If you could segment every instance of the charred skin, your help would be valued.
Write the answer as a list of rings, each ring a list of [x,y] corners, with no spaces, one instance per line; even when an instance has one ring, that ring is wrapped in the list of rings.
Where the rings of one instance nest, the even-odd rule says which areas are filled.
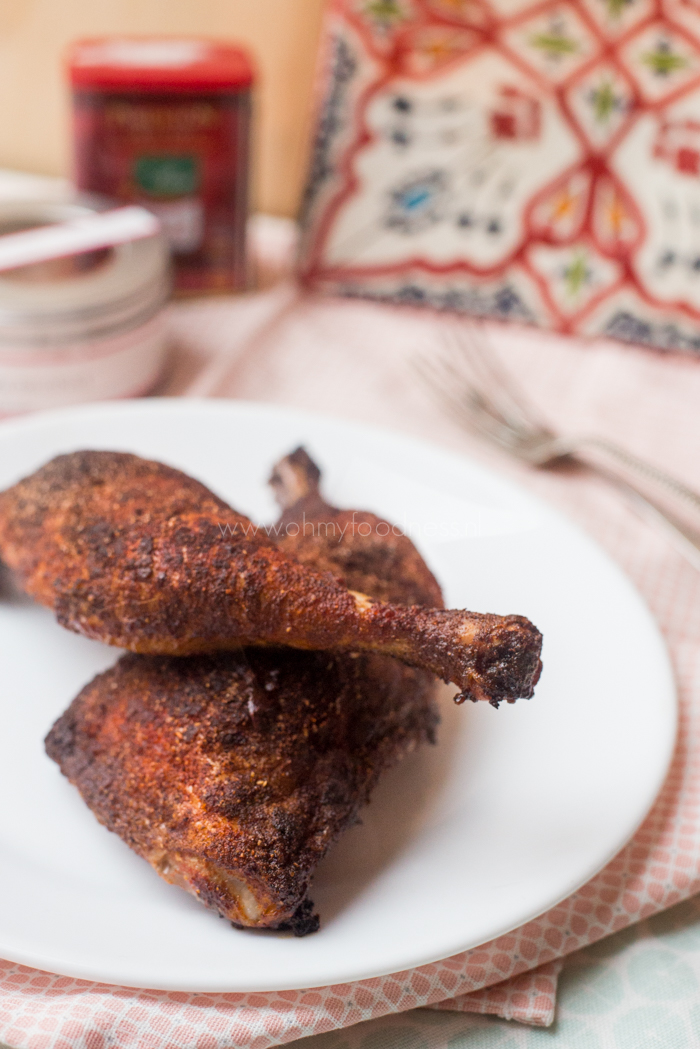
[[[148,654],[189,655],[255,645],[289,647],[308,650],[363,651],[390,655],[459,686],[459,698],[484,699],[494,703],[531,696],[540,672],[541,635],[528,620],[517,616],[498,617],[462,611],[408,607],[376,600],[365,593],[346,588],[332,571],[319,571],[267,537],[198,482],[172,468],[121,452],[80,452],[58,457],[0,496],[0,555],[32,597],[53,609],[62,625],[86,636],[136,652]]]
[[[343,830],[354,823],[382,771],[432,735],[437,721],[430,676],[384,657],[366,653],[358,656],[259,648],[239,652],[186,658],[127,655],[83,690],[47,735],[46,748],[98,819],[152,865],[165,880],[180,886],[239,926],[292,929],[299,936],[316,930],[319,922],[306,895],[317,864]]]

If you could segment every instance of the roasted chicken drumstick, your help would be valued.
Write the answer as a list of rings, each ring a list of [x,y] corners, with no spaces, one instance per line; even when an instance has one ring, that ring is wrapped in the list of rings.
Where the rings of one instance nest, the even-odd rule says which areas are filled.
[[[393,605],[345,588],[333,574],[319,572],[284,553],[271,539],[194,479],[173,468],[125,453],[86,451],[60,456],[0,495],[0,555],[33,598],[54,609],[60,623],[84,635],[140,653],[178,655],[204,653],[249,645],[282,645],[302,649],[362,650],[391,655],[459,686],[460,697],[493,702],[531,696],[540,671],[541,635],[526,618]]]
[[[243,651],[185,658],[128,655],[86,687],[49,733],[46,747],[100,821],[146,859],[162,877],[186,889],[239,926],[291,929],[299,936],[315,930],[319,924],[307,894],[315,867],[339,834],[354,822],[383,770],[433,735],[436,719],[433,676],[381,655],[295,651],[291,649],[251,648]],[[292,525],[313,519],[340,522],[342,512],[323,504],[317,489],[318,472],[304,452],[297,452],[278,466],[277,488],[285,510],[279,531],[281,543],[293,542],[298,554],[324,569],[340,570],[349,587],[400,602],[442,604],[437,583],[408,538],[327,529],[296,537]],[[355,523],[370,521],[372,515],[356,514]]]

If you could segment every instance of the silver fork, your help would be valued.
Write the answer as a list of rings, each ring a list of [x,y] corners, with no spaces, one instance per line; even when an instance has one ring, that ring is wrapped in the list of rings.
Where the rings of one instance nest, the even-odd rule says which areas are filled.
[[[700,572],[700,494],[660,468],[643,460],[607,439],[588,434],[564,436],[555,433],[544,423],[504,369],[482,329],[475,323],[472,327],[460,326],[452,331],[445,341],[444,353],[430,358],[422,357],[416,362],[419,372],[460,423],[477,432],[503,450],[534,467],[546,468],[565,463],[578,463],[596,471],[628,495],[643,515],[660,527],[679,552]],[[680,515],[665,505],[672,500]]]

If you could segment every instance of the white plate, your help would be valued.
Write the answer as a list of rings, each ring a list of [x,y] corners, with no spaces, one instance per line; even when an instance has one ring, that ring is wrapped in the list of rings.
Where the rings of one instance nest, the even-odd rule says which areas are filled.
[[[303,939],[234,930],[179,889],[167,885],[117,838],[101,827],[43,751],[43,736],[80,688],[118,656],[115,651],[60,629],[49,612],[22,599],[0,602],[0,956],[47,970],[104,982],[164,989],[224,991],[278,990],[340,983],[394,972],[449,956],[506,932],[544,912],[592,877],[629,839],[655,799],[670,761],[676,728],[675,691],[664,646],[649,613],[626,578],[594,543],[551,509],[477,465],[442,450],[392,433],[281,408],[231,402],[165,400],[93,406],[37,416],[0,426],[0,488],[10,484],[56,454],[86,447],[128,450],[184,468],[256,520],[273,520],[275,507],[265,483],[273,461],[303,442],[324,470],[324,491],[335,504],[371,509],[410,529],[443,586],[448,606],[528,615],[544,632],[544,673],[533,700],[495,710],[487,705],[455,707],[445,689],[439,745],[414,755],[386,777],[365,814],[363,825],[348,832],[319,870],[312,895],[323,918],[320,933]]]

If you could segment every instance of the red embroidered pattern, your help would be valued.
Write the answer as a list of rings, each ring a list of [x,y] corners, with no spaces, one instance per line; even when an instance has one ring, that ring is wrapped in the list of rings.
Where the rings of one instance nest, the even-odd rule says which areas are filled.
[[[327,49],[331,55],[307,206],[303,275],[308,282],[345,293],[444,306],[538,323],[564,332],[614,335],[673,348],[700,350],[700,122],[692,117],[700,100],[700,5],[694,0],[430,0],[336,0],[328,16]]]

